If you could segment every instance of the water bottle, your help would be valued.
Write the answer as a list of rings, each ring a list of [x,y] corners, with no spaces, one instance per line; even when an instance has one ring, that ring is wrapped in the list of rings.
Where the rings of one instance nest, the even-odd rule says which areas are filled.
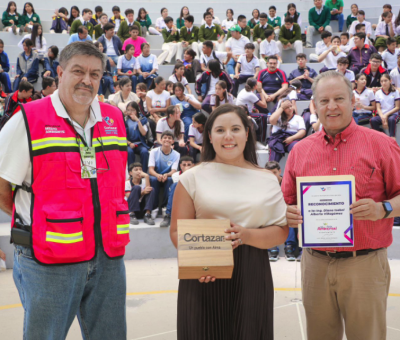
[[[3,103],[1,101],[0,103],[0,117],[2,117],[4,113]]]
[[[10,77],[13,79],[14,79],[16,75],[15,66],[12,66],[11,71]]]
[[[117,72],[116,68],[113,73],[113,81],[116,82],[118,81]]]
[[[304,34],[307,35],[307,31],[308,25],[305,26]]]

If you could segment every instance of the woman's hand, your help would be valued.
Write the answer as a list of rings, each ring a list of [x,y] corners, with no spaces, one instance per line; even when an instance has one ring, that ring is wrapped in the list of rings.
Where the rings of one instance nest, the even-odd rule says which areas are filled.
[[[185,147],[186,146],[186,142],[185,144],[184,140],[180,140],[179,142],[179,146],[181,147]]]
[[[230,234],[226,236],[225,237],[226,240],[232,240],[231,244],[232,244],[233,249],[234,249],[241,245],[246,244],[246,242],[248,238],[248,233],[249,231],[247,229],[240,226],[231,222],[231,228],[225,230],[225,234],[226,233]]]
[[[216,278],[215,277],[207,276],[205,277],[201,277],[199,280],[200,283],[204,283],[215,282]]]

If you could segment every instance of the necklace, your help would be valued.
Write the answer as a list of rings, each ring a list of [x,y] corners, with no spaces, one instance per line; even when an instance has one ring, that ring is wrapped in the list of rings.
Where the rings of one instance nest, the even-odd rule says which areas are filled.
[[[161,160],[167,163],[168,163],[170,157],[172,153],[172,149],[171,149],[169,154],[166,155],[162,150],[161,148]]]

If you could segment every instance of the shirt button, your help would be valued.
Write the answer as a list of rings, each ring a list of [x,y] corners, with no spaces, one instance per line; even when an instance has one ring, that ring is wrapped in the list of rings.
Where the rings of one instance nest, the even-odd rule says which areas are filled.
[[[334,168],[333,167],[333,171],[336,171],[338,169]]]
[[[346,142],[346,139],[342,140],[345,142]]]
[[[337,151],[337,148],[334,148],[334,151]]]

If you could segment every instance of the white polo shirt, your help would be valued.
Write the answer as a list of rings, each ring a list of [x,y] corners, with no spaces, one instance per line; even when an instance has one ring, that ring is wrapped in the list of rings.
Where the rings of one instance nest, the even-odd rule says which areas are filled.
[[[227,56],[227,52],[222,52],[215,51],[211,52],[210,56],[208,56],[203,53],[201,55],[200,59],[200,63],[203,64],[208,65],[209,61],[215,59],[214,56],[222,63],[226,58]]]
[[[192,123],[189,127],[188,135],[189,139],[190,137],[194,138],[194,142],[199,145],[199,144],[203,144],[203,133],[199,132],[199,130],[198,129],[193,127],[193,125]]]
[[[256,68],[260,68],[259,59],[253,55],[253,58],[252,58],[249,63],[245,54],[243,54],[239,57],[238,62],[240,64],[241,64],[240,74],[247,75],[254,75],[256,72]]]
[[[112,38],[109,40],[105,37],[104,36],[105,40],[107,49],[107,56],[115,56],[117,55],[113,44],[113,40]]]
[[[236,19],[234,19],[231,21],[230,21],[226,19],[225,18],[222,22],[221,27],[225,27],[226,31],[227,30],[233,26],[237,25],[237,23]]]
[[[323,61],[325,66],[330,70],[332,69],[336,69],[337,67],[337,60],[342,57],[346,57],[347,56],[346,53],[342,52],[340,52],[336,55],[335,55],[331,52],[330,51]]]
[[[29,153],[28,139],[24,120],[21,110],[10,119],[1,131],[0,136],[0,170],[0,177],[12,183],[19,185],[26,184],[31,186],[32,180],[31,174],[32,170],[32,166]],[[73,124],[75,129],[82,137],[85,133],[86,137],[92,136],[90,130],[98,122],[102,121],[100,106],[96,96],[92,102],[89,119],[84,129],[77,123],[71,120],[62,103],[56,90],[50,97],[53,106],[58,116],[67,119]],[[26,225],[31,223],[30,215],[31,194],[22,190],[18,190],[15,200],[16,209],[22,220]],[[91,146],[91,138],[86,138],[87,143]]]
[[[372,33],[372,27],[370,22],[364,20],[364,21],[361,23],[365,25],[365,31],[366,35],[371,35]],[[355,28],[360,22],[357,20],[351,24],[349,31],[349,34],[354,35],[356,32]]]
[[[175,74],[174,74],[169,77],[169,81],[170,81],[175,84],[175,83],[179,82],[178,81]],[[180,83],[184,86],[188,85],[189,84],[186,78],[186,77],[183,76],[181,80],[180,79]]]
[[[266,38],[261,42],[260,47],[260,55],[272,56],[273,55],[279,55],[280,53],[280,52],[279,48],[278,48],[275,40],[271,40],[269,43]]]
[[[174,141],[177,142],[179,141],[179,137],[178,139],[175,135],[175,128],[174,126],[170,127],[169,125],[166,117],[163,117],[165,118],[161,118],[157,123],[156,128],[156,133],[162,134],[163,132],[168,131],[172,132],[174,135]],[[180,133],[183,134],[184,134],[185,130],[184,129],[184,124],[181,120],[180,122]]]
[[[379,103],[381,107],[382,113],[384,114],[388,112],[393,109],[394,109],[396,101],[400,100],[400,95],[397,89],[395,92],[386,93],[381,89],[375,93],[375,97],[376,103]]]
[[[397,67],[397,63],[398,57],[400,54],[400,49],[398,48],[396,48],[394,53],[390,52],[388,49],[383,52],[382,54],[382,58],[386,63],[387,65],[387,69],[392,70],[396,68]]]
[[[350,82],[354,83],[355,81],[355,76],[353,71],[346,69],[345,74],[343,74]],[[335,69],[337,70],[335,71],[340,73],[338,69]]]
[[[294,114],[292,118],[289,121],[287,127],[286,132],[292,133],[296,133],[301,130],[305,130],[305,124],[304,120],[301,116]],[[281,124],[282,126],[281,118],[279,118],[279,119],[276,126],[275,124],[272,129],[272,133],[274,133],[281,130]]]
[[[361,103],[362,104],[366,106],[370,106],[372,102],[375,102],[375,97],[374,92],[366,87],[365,87],[363,91],[360,94],[357,90],[353,90],[354,95],[356,100],[359,100]],[[354,110],[354,112],[361,113],[369,113],[372,111],[370,110],[361,109],[359,110]]]
[[[391,79],[392,77],[392,82],[395,86],[396,88],[400,88],[400,71],[399,67],[395,67],[390,73]]]
[[[310,125],[314,125],[312,124],[317,123],[318,119],[318,116],[315,114],[311,114],[310,117]],[[321,123],[318,130],[319,131],[314,131],[316,132],[321,131],[323,127]]]
[[[252,91],[246,91],[246,89],[242,89],[239,93],[237,97],[236,104],[237,106],[242,105],[248,106],[247,107],[248,109],[251,114],[255,104],[261,100],[257,97],[257,95]]]
[[[324,52],[328,49],[328,47],[324,42],[323,40],[316,42],[316,46],[315,51],[318,56]]]
[[[160,17],[156,19],[155,27],[161,29],[163,29],[167,27],[166,25],[163,17]]]
[[[236,39],[232,37],[228,39],[228,40],[225,46],[230,48],[234,56],[240,55],[245,53],[245,49],[244,48],[247,43],[250,43],[250,41],[246,36],[242,35],[241,35],[240,39]]]

